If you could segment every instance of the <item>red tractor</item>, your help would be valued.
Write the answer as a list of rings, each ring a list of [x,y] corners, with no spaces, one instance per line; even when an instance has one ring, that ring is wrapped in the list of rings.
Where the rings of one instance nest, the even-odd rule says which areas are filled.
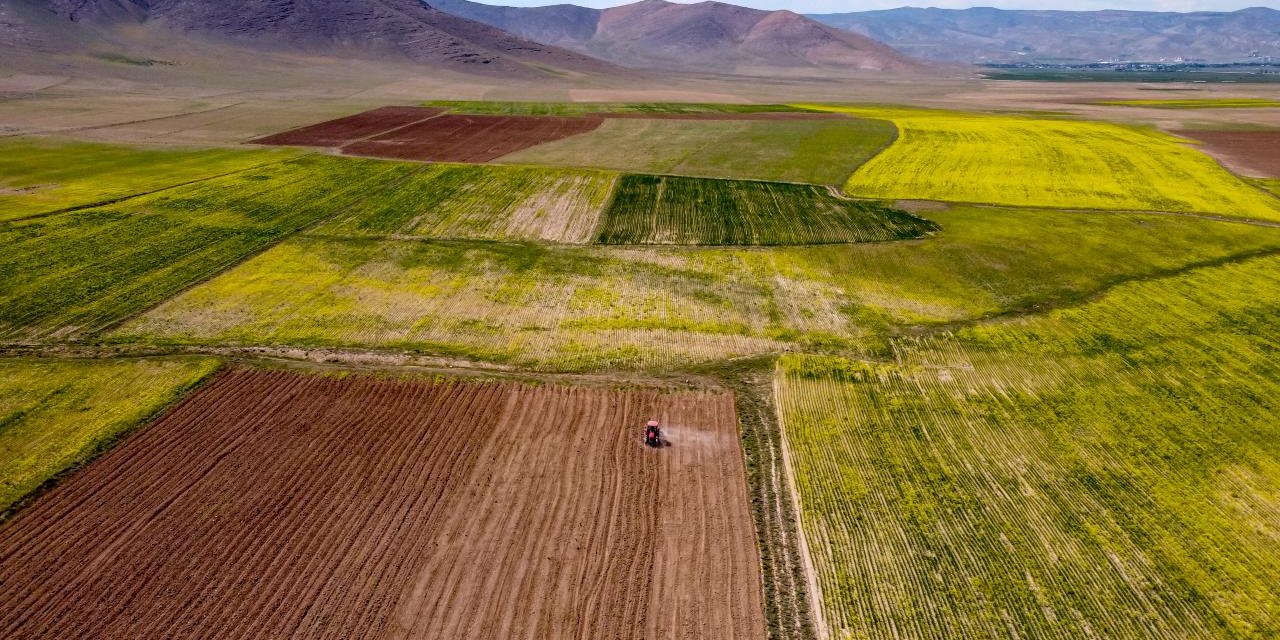
[[[654,420],[650,420],[646,425],[645,431],[644,442],[646,446],[657,448],[662,446],[661,432],[658,421]]]

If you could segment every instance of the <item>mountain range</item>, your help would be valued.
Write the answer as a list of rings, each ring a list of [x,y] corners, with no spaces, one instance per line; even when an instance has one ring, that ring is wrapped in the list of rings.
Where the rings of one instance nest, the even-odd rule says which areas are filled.
[[[853,32],[827,26],[790,11],[765,11],[712,1],[684,5],[660,0],[647,0],[603,10],[567,5],[536,7],[500,7],[463,0],[430,0],[433,6],[456,15],[482,22],[533,40],[549,43],[625,66],[690,71],[739,72],[766,69],[791,69],[810,68],[861,71],[909,71],[921,68],[919,63],[872,39]]]
[[[237,45],[295,51],[399,58],[422,65],[445,67],[477,73],[508,75],[534,74],[546,69],[584,73],[616,71],[617,67],[589,56],[522,38],[497,28],[443,12],[417,0],[0,0],[0,43],[74,43],[77,39],[48,32],[58,28],[56,20],[103,32],[138,24],[190,36],[209,38]]]
[[[1269,57],[1280,58],[1280,11],[1259,7],[1230,12],[1053,11],[974,8],[961,10],[908,8],[808,16],[827,25],[863,34],[918,58],[951,62],[1066,62],[1199,60],[1209,62],[1240,62]]]

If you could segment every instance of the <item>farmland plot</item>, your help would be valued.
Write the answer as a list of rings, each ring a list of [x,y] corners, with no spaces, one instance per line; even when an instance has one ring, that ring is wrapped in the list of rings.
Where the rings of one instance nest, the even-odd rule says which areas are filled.
[[[17,139],[0,142],[0,222],[76,207],[89,205],[248,169],[288,159],[297,154],[287,150],[254,151],[221,149],[199,150],[159,150],[97,144],[49,141],[41,139]]]
[[[232,370],[22,512],[0,531],[0,634],[24,638],[432,638],[631,638],[752,639],[764,637],[761,582],[732,395],[711,391],[612,390],[499,383],[432,382]],[[655,451],[640,444],[638,426],[651,417],[663,421],[670,446]]]
[[[660,119],[611,119],[594,131],[559,141],[545,143],[498,158],[498,162],[578,167],[594,167],[632,172],[782,181],[834,185],[842,185],[856,168],[894,140],[897,131],[891,123],[881,120],[847,118],[838,120],[800,121],[719,121]]]
[[[120,327],[109,339],[137,343],[380,347],[503,362],[542,369],[659,368],[772,352],[791,346],[862,353],[898,327],[945,323],[1075,301],[1124,280],[1178,272],[1188,266],[1280,248],[1280,233],[1273,229],[1171,216],[961,208],[929,213],[944,225],[945,233],[921,242],[767,249],[543,246],[473,242],[437,242],[295,237]]]
[[[829,107],[867,117],[891,119],[901,129],[898,141],[857,170],[845,186],[852,195],[880,198],[925,199],[1024,206],[1203,213],[1234,217],[1280,220],[1280,200],[1259,192],[1177,137],[1157,131],[1098,122],[921,110]]]
[[[779,104],[746,104],[659,102],[632,103],[620,102],[529,102],[446,100],[435,100],[424,103],[427,107],[448,109],[451,113],[540,116],[544,115],[575,116],[602,114],[629,114],[660,117],[680,115],[707,116],[728,116],[780,114],[786,115],[817,114],[821,112]]]
[[[595,117],[447,115],[438,116],[342,146],[343,152],[352,155],[411,160],[449,162],[486,162],[507,154],[544,142],[558,140],[590,131],[601,125],[601,119]]]
[[[734,255],[685,256],[584,248],[483,243],[396,241],[342,241],[305,237],[289,241],[197,289],[191,290],[122,328],[114,338],[133,342],[340,345],[404,348],[547,369],[622,368],[660,368],[775,350],[778,344],[768,337],[769,302],[754,274]]]
[[[809,357],[784,357],[775,382],[809,548],[818,575],[826,624],[835,637],[951,638],[955,637],[1160,638],[1272,637],[1280,632],[1280,557],[1274,550],[1280,535],[1280,369],[1277,365],[1280,258],[1271,256],[1118,286],[1094,302],[1028,319],[975,326],[952,335],[896,340],[891,364]]]
[[[172,401],[177,395],[211,373],[218,363],[210,358],[175,359],[79,361],[65,360],[0,359],[0,515],[5,512],[46,481],[100,451],[125,432]]]
[[[604,172],[518,167],[502,167],[467,165],[429,165],[382,196],[370,199],[318,229],[316,233],[337,235],[488,239],[501,240],[537,240],[572,243],[585,243],[591,241],[601,213],[613,191],[616,175]]]
[[[7,250],[0,254],[0,341],[25,342],[81,336],[96,332],[159,302],[190,285],[219,272],[251,254],[368,196],[417,167],[411,165],[311,156],[177,188],[107,206],[0,225],[0,242]]]
[[[336,147],[434,117],[443,113],[443,109],[432,109],[416,107],[384,107],[275,134],[254,140],[253,144]]]
[[[771,245],[864,242],[918,238],[937,229],[934,223],[875,202],[855,201],[835,197],[826,188],[810,185],[705,179],[667,176],[625,175],[602,220],[596,242],[603,244]]]

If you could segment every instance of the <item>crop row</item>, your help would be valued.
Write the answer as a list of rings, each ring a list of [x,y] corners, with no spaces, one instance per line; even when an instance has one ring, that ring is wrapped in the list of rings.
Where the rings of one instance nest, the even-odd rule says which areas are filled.
[[[0,339],[15,341],[73,337],[94,332],[157,303],[291,234],[367,197],[415,167],[389,163],[311,156],[266,166],[98,208],[12,222],[0,226],[0,242],[7,248],[0,256]]]
[[[1280,425],[1274,398],[1280,397],[1280,333],[1274,319],[1280,311],[1280,258],[1272,256],[1117,286],[1097,301],[1026,320],[990,324],[932,337],[896,339],[890,364],[801,355],[782,360],[775,380],[794,477],[801,497],[803,526],[822,592],[823,619],[835,637],[949,638],[953,637],[1146,638],[1270,637],[1280,633],[1280,557],[1273,552],[1280,528]]]
[[[811,185],[706,179],[668,176],[630,175],[622,177],[617,192],[603,217],[595,242],[604,244],[769,245],[863,242],[918,238],[938,229],[933,223],[879,203],[838,198],[825,188]]]

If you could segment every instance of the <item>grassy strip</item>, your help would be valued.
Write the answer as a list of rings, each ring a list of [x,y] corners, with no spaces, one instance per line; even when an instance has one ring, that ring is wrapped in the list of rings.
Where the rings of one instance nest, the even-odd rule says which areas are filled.
[[[828,107],[833,110],[866,117],[890,119],[901,129],[898,141],[857,170],[844,188],[851,194],[876,198],[921,199],[1025,206],[1204,213],[1229,217],[1280,220],[1280,201],[1253,188],[1202,153],[1185,145],[1184,140],[1158,131],[1098,122],[900,108]]]
[[[614,198],[602,217],[596,243],[605,244],[769,245],[871,242],[922,237],[938,229],[936,224],[878,203],[835,198],[826,188],[807,185],[628,174],[621,179]]]
[[[1267,637],[1280,633],[1279,557],[1273,551],[1280,532],[1280,425],[1275,419],[1280,388],[1280,330],[1273,320],[1280,311],[1280,258],[1270,256],[1117,286],[1096,301],[1030,318],[975,326],[950,334],[893,341],[893,365],[803,356],[785,356],[778,371],[783,414],[802,496],[804,525],[823,591],[825,616],[839,637],[1106,637],[1110,638]]]
[[[17,342],[68,338],[92,333],[156,303],[356,201],[416,166],[310,156],[129,200],[115,205],[0,225],[0,240],[9,250],[0,255],[0,339]]]
[[[168,358],[129,360],[87,360],[0,359],[0,522],[55,482],[110,449],[112,445],[218,370],[219,362],[212,358]]]
[[[811,620],[810,604],[794,519],[793,497],[786,481],[782,458],[781,437],[772,400],[771,387],[768,383],[768,368],[773,362],[769,359],[748,361],[728,371],[722,369],[714,373],[730,376],[726,381],[734,390],[747,471],[747,480],[750,493],[763,575],[767,629],[770,640],[809,640],[816,637]]]

